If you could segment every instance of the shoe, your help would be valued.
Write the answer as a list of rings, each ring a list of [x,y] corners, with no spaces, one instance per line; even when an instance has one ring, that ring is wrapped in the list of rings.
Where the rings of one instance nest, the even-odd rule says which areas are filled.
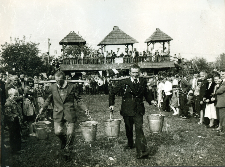
[[[202,122],[198,122],[198,125],[202,125]]]
[[[28,135],[31,136],[35,137],[37,135],[35,133],[32,133]]]
[[[220,127],[213,129],[216,131],[221,131],[223,129]]]
[[[28,141],[24,139],[21,139],[22,144],[23,143],[26,143]]]
[[[220,132],[215,136],[225,137],[225,133],[224,132]]]
[[[215,125],[211,126],[210,125],[206,125],[206,128],[215,128]]]
[[[188,119],[187,118],[186,116],[184,116],[180,118],[184,119]]]
[[[137,154],[137,159],[141,159],[146,158],[148,157],[149,153],[150,152],[147,151],[143,152],[139,154]]]
[[[126,145],[125,144],[124,149],[134,149],[135,148],[134,144],[133,146]]]

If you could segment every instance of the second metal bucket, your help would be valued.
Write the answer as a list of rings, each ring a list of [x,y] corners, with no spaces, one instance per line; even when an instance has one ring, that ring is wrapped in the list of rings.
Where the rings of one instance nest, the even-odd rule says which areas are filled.
[[[87,122],[83,122],[80,124],[81,128],[82,134],[86,142],[91,142],[96,140],[97,124],[99,123],[95,121],[85,121]]]
[[[44,122],[40,121],[39,122],[35,122],[35,125],[36,137],[41,140],[47,139],[49,136],[49,130],[47,126]]]
[[[152,114],[147,116],[148,118],[148,119],[150,130],[152,133],[158,133],[162,132],[163,125],[164,119],[164,115],[158,114]]]
[[[108,138],[117,138],[119,136],[120,130],[120,126],[121,120],[119,119],[109,119],[105,121],[105,133]]]

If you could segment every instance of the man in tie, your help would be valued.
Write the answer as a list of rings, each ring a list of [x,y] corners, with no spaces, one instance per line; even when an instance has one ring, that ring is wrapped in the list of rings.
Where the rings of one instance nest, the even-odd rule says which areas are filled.
[[[56,71],[55,77],[56,83],[51,85],[49,89],[49,95],[44,104],[42,108],[39,110],[39,114],[41,114],[43,110],[47,108],[48,105],[52,102],[53,102],[53,115],[54,125],[55,135],[60,139],[62,152],[65,156],[66,159],[70,158],[70,154],[73,148],[73,143],[75,135],[74,136],[75,123],[77,119],[77,110],[75,102],[75,100],[80,103],[81,108],[87,112],[87,108],[85,104],[83,102],[79,94],[79,89],[78,85],[76,85],[69,83],[65,80],[65,75],[62,71],[58,71],[57,73]],[[64,128],[67,128],[66,132],[65,133]]]
[[[221,136],[225,136],[225,68],[222,72],[221,70],[220,76],[222,80],[222,82],[216,92],[217,98],[217,102],[216,106],[218,109],[219,117],[220,131],[221,131],[219,135]]]
[[[147,82],[144,78],[140,78],[140,67],[135,64],[130,67],[130,77],[123,80],[109,93],[109,107],[112,111],[114,108],[115,98],[115,94],[122,92],[122,102],[120,114],[122,115],[125,123],[126,134],[128,141],[127,146],[126,144],[125,149],[130,149],[134,148],[133,133],[133,123],[135,126],[135,131],[136,137],[135,144],[136,148],[137,156],[138,159],[143,158],[148,156],[147,145],[143,130],[143,115],[145,114],[145,110],[143,101],[143,97],[145,97],[146,101],[150,104],[152,103],[153,95],[152,96],[152,91],[147,89]]]

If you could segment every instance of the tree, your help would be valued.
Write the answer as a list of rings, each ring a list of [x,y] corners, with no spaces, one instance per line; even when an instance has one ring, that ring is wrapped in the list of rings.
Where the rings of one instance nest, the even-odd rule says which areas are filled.
[[[216,60],[214,64],[214,65],[216,69],[220,70],[224,68],[225,68],[225,53],[220,54],[217,58],[216,56]]]
[[[39,50],[38,47],[39,44],[32,42],[25,42],[25,36],[23,40],[19,40],[19,38],[15,39],[15,42],[7,43],[7,42],[1,46],[0,54],[2,59],[1,62],[2,65],[4,70],[9,72],[10,73],[15,74],[19,74],[21,73],[26,74],[29,76],[33,76],[45,71],[47,67],[43,64],[43,62],[40,57],[38,57]]]
[[[83,51],[84,55],[88,55],[94,52],[94,51],[90,46],[86,45],[81,46],[75,45],[68,45],[65,49],[65,57],[72,56],[72,57],[76,57],[80,55],[81,55],[81,51]]]
[[[203,70],[209,72],[213,70],[212,67],[213,66],[210,66],[206,59],[202,57],[196,57],[192,59],[191,60],[194,70],[194,72],[199,72]]]

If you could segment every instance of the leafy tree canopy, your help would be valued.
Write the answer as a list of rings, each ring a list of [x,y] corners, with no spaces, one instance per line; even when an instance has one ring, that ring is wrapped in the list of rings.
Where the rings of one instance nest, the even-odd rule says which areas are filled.
[[[38,57],[39,50],[38,47],[39,44],[32,42],[25,42],[25,36],[23,40],[15,39],[15,42],[7,43],[6,43],[2,45],[1,46],[0,54],[2,59],[1,62],[3,69],[8,72],[14,74],[20,74],[22,73],[31,76],[37,75],[42,72],[45,72],[47,67],[43,64],[43,62],[40,57]]]
[[[94,48],[93,50],[90,46],[86,45],[81,46],[75,45],[68,45],[65,49],[65,57],[71,56],[72,57],[76,57],[80,56],[82,51],[83,51],[84,55],[88,55],[94,53]]]
[[[209,64],[205,58],[201,57],[196,57],[192,59],[191,60],[192,64],[194,68],[195,73],[196,72],[199,72],[203,70],[209,72],[211,72],[213,69],[213,67]]]

